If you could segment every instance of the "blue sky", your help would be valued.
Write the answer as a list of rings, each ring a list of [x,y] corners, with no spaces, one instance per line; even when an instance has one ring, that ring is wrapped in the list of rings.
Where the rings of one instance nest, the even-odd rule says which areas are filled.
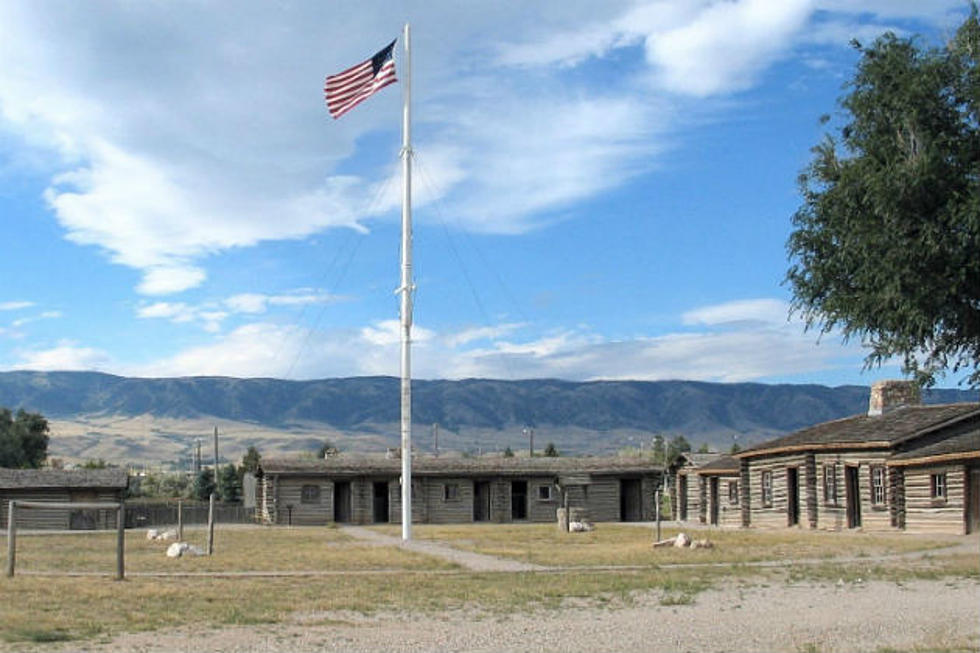
[[[134,376],[228,375],[297,378],[398,374],[398,301],[400,84],[389,87],[336,122],[323,107],[322,79],[371,55],[412,22],[416,253],[415,375],[422,378],[682,379],[864,385],[899,373],[894,366],[862,373],[861,344],[808,332],[788,316],[785,243],[799,199],[795,180],[822,134],[818,116],[832,113],[857,58],[848,41],[868,41],[887,30],[939,43],[953,32],[969,8],[961,0],[767,0],[624,2],[340,2],[330,3],[0,2],[0,239],[0,369],[95,370]]]

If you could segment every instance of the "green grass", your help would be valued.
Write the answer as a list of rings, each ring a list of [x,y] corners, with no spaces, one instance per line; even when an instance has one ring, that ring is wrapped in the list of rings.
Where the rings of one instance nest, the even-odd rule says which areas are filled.
[[[417,537],[444,537],[455,546],[550,564],[567,564],[573,571],[541,573],[471,573],[436,558],[388,546],[365,545],[332,528],[244,528],[218,529],[214,557],[165,558],[166,543],[148,542],[140,530],[127,533],[127,581],[114,581],[114,534],[18,536],[18,571],[44,571],[56,575],[0,578],[0,641],[12,646],[113,636],[119,633],[174,628],[211,628],[235,625],[294,623],[305,616],[329,622],[337,611],[367,613],[394,611],[437,614],[450,609],[471,608],[490,614],[562,608],[571,602],[614,607],[630,603],[641,592],[658,592],[661,605],[679,608],[695,603],[699,592],[735,581],[747,584],[811,581],[904,580],[980,578],[974,554],[935,555],[913,561],[833,560],[831,554],[851,555],[856,550],[896,552],[924,546],[926,540],[843,535],[765,532],[704,532],[716,543],[716,549],[692,551],[651,549],[652,532],[643,528],[601,524],[593,534],[558,534],[553,526],[505,526],[417,527]],[[337,571],[331,576],[265,577],[180,576],[140,577],[137,572],[275,571]],[[806,555],[826,553],[827,563],[768,569],[739,563],[766,554],[773,560],[788,556],[795,544]],[[677,560],[713,562],[726,559],[736,561],[728,566],[670,567],[661,564]],[[590,569],[583,564],[636,564],[632,568]],[[95,571],[105,575],[92,577],[57,575],[69,571]],[[188,531],[188,540],[203,546],[204,531]],[[948,643],[936,638],[937,649]]]
[[[552,524],[532,524],[418,525],[413,531],[417,538],[444,541],[460,549],[550,566],[593,566],[616,565],[647,566],[686,563],[723,563],[730,564],[801,559],[864,557],[927,550],[951,545],[960,541],[956,536],[919,538],[900,533],[836,533],[805,531],[723,530],[688,532],[695,539],[709,538],[715,547],[708,549],[676,549],[672,547],[652,548],[655,535],[653,529],[626,525],[601,523],[590,533],[562,533]],[[678,534],[676,529],[664,529],[661,536],[666,539]],[[396,530],[390,526],[376,528],[382,532],[394,534]]]

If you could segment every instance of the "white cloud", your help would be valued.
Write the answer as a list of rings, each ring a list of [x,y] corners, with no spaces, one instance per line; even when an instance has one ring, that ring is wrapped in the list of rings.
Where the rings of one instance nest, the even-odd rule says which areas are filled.
[[[682,323],[686,325],[726,326],[745,325],[770,325],[777,326],[787,323],[789,314],[789,304],[781,300],[762,298],[764,299],[740,300],[698,308],[685,312],[682,316]]]
[[[63,340],[56,347],[45,349],[18,351],[19,359],[11,368],[20,369],[44,371],[85,370],[109,370],[113,364],[111,358],[106,352],[94,348],[78,346],[73,340]]]
[[[243,293],[225,299],[223,303],[230,310],[237,313],[256,314],[265,313],[270,306],[295,306],[329,302],[337,299],[330,295],[322,293],[297,292],[292,294],[285,294],[271,295],[256,293]]]
[[[35,306],[34,302],[26,301],[9,301],[0,303],[0,311],[14,311]]]
[[[689,331],[613,339],[584,328],[562,330],[536,337],[528,326],[508,323],[443,333],[418,325],[413,328],[412,368],[414,378],[561,378],[573,380],[622,379],[648,380],[683,379],[728,382],[757,380],[860,366],[861,349],[857,344],[842,346],[828,335],[820,346],[814,334],[804,333],[799,324],[786,322],[785,302],[774,299],[755,299],[698,308],[683,314],[682,321]],[[193,375],[208,374],[310,378],[374,375],[399,375],[400,327],[397,320],[382,320],[358,329],[311,331],[296,326],[255,323],[242,326],[205,344],[152,364],[127,371],[137,375]]]
[[[34,316],[30,316],[18,319],[12,322],[11,327],[18,328],[26,324],[42,320],[53,319],[58,319],[64,316],[60,311],[53,310],[51,311],[46,311]]]

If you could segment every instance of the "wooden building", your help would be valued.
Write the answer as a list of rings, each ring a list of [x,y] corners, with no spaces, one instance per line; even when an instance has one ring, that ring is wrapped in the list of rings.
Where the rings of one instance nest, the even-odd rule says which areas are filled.
[[[975,425],[980,419],[980,403],[920,406],[917,387],[908,382],[888,381],[873,385],[868,413],[819,424],[749,448],[735,455],[739,461],[741,522],[743,526],[792,527],[833,530],[860,528],[864,530],[921,529],[960,533],[967,531],[968,487],[980,445]],[[930,492],[945,492],[942,498],[925,496]],[[942,458],[951,454],[955,442],[958,448],[953,458]],[[929,489],[930,482],[939,482],[939,489]]]
[[[0,468],[0,523],[7,524],[8,504],[10,500],[49,502],[117,502],[123,499],[128,486],[128,472],[122,469],[64,470],[29,470]],[[110,529],[116,527],[116,514],[114,510],[99,510],[32,509],[17,512],[17,528],[78,530],[89,529]]]
[[[515,522],[553,522],[567,494],[569,508],[580,509],[590,521],[641,521],[654,519],[654,492],[662,476],[662,469],[640,458],[488,458],[416,457],[413,461],[413,521],[418,523]],[[257,500],[260,521],[272,524],[321,525],[331,523],[401,523],[401,460],[366,456],[338,455],[319,460],[263,459],[258,474]]]
[[[728,455],[716,456],[712,460],[696,469],[702,508],[700,518],[702,523],[717,526],[741,526],[741,520],[739,482],[739,462],[732,456]]]
[[[718,458],[718,453],[701,453],[681,452],[673,462],[671,471],[674,481],[671,487],[671,504],[673,508],[674,518],[679,521],[697,521],[705,524],[707,507],[704,490],[698,471],[702,466]]]

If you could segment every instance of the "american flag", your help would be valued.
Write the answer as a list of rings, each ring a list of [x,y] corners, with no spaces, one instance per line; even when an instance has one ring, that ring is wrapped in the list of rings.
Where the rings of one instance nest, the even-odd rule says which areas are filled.
[[[327,77],[324,89],[327,108],[335,120],[375,93],[386,86],[396,82],[393,50],[396,40],[392,42],[369,59],[342,72]]]

